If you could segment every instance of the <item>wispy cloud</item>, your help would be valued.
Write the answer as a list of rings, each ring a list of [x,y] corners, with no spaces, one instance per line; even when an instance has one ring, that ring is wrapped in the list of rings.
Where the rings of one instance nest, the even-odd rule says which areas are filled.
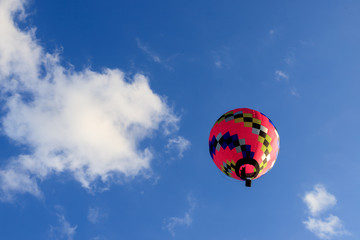
[[[223,62],[219,60],[216,60],[215,62],[215,66],[218,68],[222,68],[223,66]]]
[[[349,233],[344,227],[341,221],[338,217],[331,214],[330,213],[328,217],[324,218],[320,215],[336,205],[337,201],[335,196],[327,192],[324,186],[320,184],[317,184],[312,191],[305,193],[303,200],[307,207],[310,215],[307,220],[303,222],[306,228],[310,231],[314,233],[318,238],[323,239],[330,239],[334,237],[338,237],[344,235],[348,235]]]
[[[35,178],[30,176],[26,173],[16,171],[17,167],[11,164],[5,169],[0,171],[0,200],[3,201],[10,202],[14,200],[14,196],[13,194],[15,190],[18,193],[29,193],[42,199],[43,195],[38,186]]]
[[[169,64],[170,62],[181,54],[177,53],[167,58],[163,58],[159,56],[156,52],[152,50],[144,43],[138,38],[136,38],[137,45],[139,49],[140,49],[153,61],[160,64],[164,67],[169,70],[173,70],[173,67]]]
[[[137,45],[139,49],[140,49],[150,57],[153,61],[157,63],[161,63],[162,61],[158,55],[159,54],[157,54],[151,50],[150,51],[149,47],[141,42],[140,39],[136,38]]]
[[[91,240],[105,240],[108,238],[104,237],[97,236],[90,239]]]
[[[289,78],[290,80],[289,74],[282,70],[276,70],[275,73],[275,77],[276,81],[283,84],[288,86],[289,84]],[[290,87],[288,92],[291,96],[300,97],[300,95],[296,87]]]
[[[316,218],[310,217],[309,216],[307,221],[303,221],[307,229],[315,234],[318,238],[323,239],[330,239],[337,236],[349,235],[348,231],[345,230],[343,225],[342,224],[340,219],[336,216],[330,214],[328,217],[323,220],[320,218]]]
[[[102,218],[106,215],[100,213],[100,209],[96,207],[92,208],[91,206],[88,211],[88,213],[87,217],[88,221],[94,224],[99,222],[101,218]]]
[[[67,240],[72,240],[76,232],[77,226],[78,225],[73,226],[69,223],[63,214],[57,212],[58,224],[54,226],[52,224],[50,227],[50,233],[51,239],[58,240],[66,239]],[[63,211],[61,207],[57,206],[59,207],[56,207],[58,210]]]
[[[230,50],[228,47],[224,46],[218,50],[215,50],[211,52],[215,67],[220,69],[225,68],[229,68],[230,64],[231,66]]]
[[[299,97],[300,96],[296,88],[290,88],[290,94],[293,96]]]
[[[309,210],[311,215],[315,216],[316,215],[336,205],[337,201],[334,195],[331,194],[327,192],[324,186],[320,184],[317,184],[312,191],[306,193],[303,199]]]
[[[183,153],[187,150],[188,150],[191,144],[188,140],[181,136],[177,136],[177,137],[169,139],[167,144],[166,147],[169,150],[176,150],[178,153],[178,157],[181,158],[183,157]]]
[[[276,32],[276,30],[275,29],[271,29],[270,28],[269,33],[270,38],[273,38]]]
[[[189,226],[191,225],[193,221],[193,217],[192,217],[196,204],[196,202],[193,196],[192,195],[188,195],[187,202],[188,200],[189,208],[185,213],[183,217],[171,217],[167,219],[164,221],[165,227],[171,234],[173,236],[175,236],[175,227],[185,225],[185,226]]]
[[[96,72],[89,69],[78,71],[61,66],[58,54],[47,53],[36,38],[34,29],[26,30],[19,29],[15,17],[24,7],[22,0],[2,0],[0,4],[0,90],[6,113],[1,120],[3,133],[13,141],[28,147],[29,151],[11,159],[9,164],[0,169],[0,200],[10,201],[16,193],[28,193],[38,196],[42,196],[36,181],[46,179],[49,175],[69,172],[88,190],[99,180],[106,183],[115,178],[130,179],[135,176],[150,171],[150,163],[153,157],[151,146],[140,148],[140,142],[152,135],[155,130],[166,134],[177,128],[179,119],[167,104],[165,99],[151,90],[148,77],[138,74],[130,78],[118,69],[105,69],[101,72]],[[154,61],[162,61],[154,55]]]
[[[289,76],[284,72],[280,70],[276,70],[275,73],[275,79],[278,81],[283,81],[283,80],[287,81],[289,78]]]
[[[289,52],[284,60],[287,65],[291,67],[295,64],[296,60],[295,56],[293,52]]]

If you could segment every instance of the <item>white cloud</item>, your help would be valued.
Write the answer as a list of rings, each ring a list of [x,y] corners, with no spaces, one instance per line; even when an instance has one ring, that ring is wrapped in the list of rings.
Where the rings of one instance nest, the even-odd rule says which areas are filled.
[[[179,225],[183,225],[190,226],[192,222],[193,221],[191,216],[189,212],[186,212],[184,216],[182,217],[172,217],[168,219],[168,223],[167,223],[166,227],[173,237],[174,235],[175,237],[175,227]]]
[[[165,220],[165,228],[170,232],[172,236],[175,236],[175,227],[183,225],[188,226],[192,225],[193,219],[192,215],[196,205],[195,200],[190,194],[187,199],[189,204],[190,205],[188,210],[185,213],[183,217],[170,217],[170,218]]]
[[[270,28],[269,33],[270,38],[272,38],[274,35],[276,31],[274,30],[276,29],[271,29]]]
[[[177,137],[169,139],[167,144],[166,147],[168,150],[172,150],[174,149],[178,151],[178,157],[180,158],[184,157],[183,156],[184,151],[188,150],[191,144],[190,141],[189,141],[181,136],[177,136]]]
[[[214,64],[218,69],[228,69],[231,65],[232,60],[231,59],[230,52],[230,48],[226,46],[223,46],[217,50],[211,51],[212,56]]]
[[[320,184],[318,184],[314,186],[314,190],[311,191],[306,193],[303,199],[309,210],[311,215],[315,216],[316,215],[336,205],[337,200],[336,200],[335,196],[327,192],[324,186]]]
[[[76,232],[77,226],[78,225],[73,226],[68,222],[63,214],[57,213],[58,220],[58,224],[55,226],[50,225],[50,233],[51,239],[61,240],[60,239],[72,240]]]
[[[216,60],[215,62],[215,66],[218,68],[222,68],[223,67],[223,63],[219,60]]]
[[[292,96],[299,97],[299,94],[296,88],[291,88],[290,91],[290,93]]]
[[[0,5],[0,89],[6,112],[1,120],[3,133],[16,142],[29,147],[29,152],[13,158],[7,166],[0,170],[0,200],[11,200],[15,193],[28,193],[38,196],[42,196],[36,181],[42,180],[54,173],[70,172],[88,190],[97,179],[107,183],[112,177],[130,178],[150,170],[150,164],[153,155],[149,147],[139,148],[141,141],[152,136],[153,131],[160,131],[167,135],[173,129],[178,129],[177,123],[179,119],[168,106],[165,100],[151,90],[148,79],[139,73],[130,79],[119,69],[105,69],[101,72],[95,72],[89,69],[77,72],[61,66],[58,55],[46,53],[36,40],[34,29],[26,31],[19,29],[14,19],[18,12],[23,9],[23,0],[1,0]]]
[[[104,240],[107,238],[103,237],[101,237],[97,236],[90,239],[91,240]]]
[[[177,53],[175,54],[174,54],[167,58],[163,58],[161,57],[156,53],[152,50],[138,38],[136,38],[137,45],[139,49],[140,49],[149,57],[156,63],[158,63],[160,64],[168,70],[173,70],[173,68],[169,63],[176,58],[182,54]]]
[[[339,217],[329,214],[329,217],[324,218],[319,214],[323,213],[336,205],[337,200],[336,200],[335,196],[327,192],[324,186],[320,184],[314,185],[314,190],[306,193],[303,199],[309,211],[310,215],[307,220],[303,222],[306,228],[313,233],[320,239],[330,239],[336,236],[348,235],[350,234],[344,227]]]
[[[161,63],[162,61],[159,56],[148,48],[148,46],[147,46],[140,41],[140,39],[136,38],[138,48],[139,48],[150,57],[151,57],[153,61],[157,63]]]
[[[296,60],[295,56],[293,52],[289,52],[286,58],[284,59],[285,63],[289,66],[293,66],[295,64]]]
[[[283,71],[279,70],[276,70],[275,73],[275,78],[278,82],[282,82],[286,84],[290,83],[289,82],[289,78],[290,78],[288,74]],[[297,89],[293,87],[289,89],[290,96],[291,95],[297,97],[299,97],[300,96]]]
[[[93,223],[93,224],[97,223],[97,222],[99,218],[99,209],[97,208],[89,208],[88,215],[87,217],[89,222]]]
[[[87,217],[88,221],[94,224],[99,222],[102,218],[106,216],[105,214],[100,213],[100,212],[99,208],[95,207],[95,208],[90,207],[88,211],[88,215]]]
[[[3,194],[0,194],[0,201],[13,201],[13,194],[15,190],[18,193],[29,193],[40,198],[43,196],[36,182],[36,179],[28,174],[23,172],[18,172],[10,166],[8,166],[6,170],[0,170],[0,192]]]
[[[275,77],[277,81],[288,80],[289,78],[289,76],[287,74],[280,70],[276,70],[275,73]]]
[[[336,236],[348,235],[349,234],[344,228],[340,220],[337,216],[331,215],[323,220],[318,218],[308,217],[308,221],[304,221],[304,223],[307,229],[315,234],[318,238],[323,239],[330,239]]]

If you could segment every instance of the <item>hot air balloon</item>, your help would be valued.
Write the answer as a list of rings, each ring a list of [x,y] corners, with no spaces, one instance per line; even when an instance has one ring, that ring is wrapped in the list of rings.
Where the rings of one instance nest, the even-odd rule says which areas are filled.
[[[209,149],[211,157],[218,168],[226,175],[235,179],[245,181],[247,187],[251,187],[251,181],[260,177],[269,171],[273,167],[278,155],[280,143],[279,135],[272,121],[262,113],[248,108],[239,108],[227,112],[220,117],[215,123],[210,132],[209,141]]]

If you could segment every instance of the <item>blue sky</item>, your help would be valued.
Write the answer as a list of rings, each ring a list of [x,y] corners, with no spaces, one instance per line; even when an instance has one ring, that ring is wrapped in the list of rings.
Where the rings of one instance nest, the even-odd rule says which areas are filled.
[[[255,239],[360,239],[358,224],[360,220],[359,167],[358,136],[360,91],[360,3],[356,1],[170,1],[114,1],[88,1],[0,0],[0,84],[1,88],[0,185],[0,239],[78,239],[101,240],[124,239],[216,239],[230,238],[242,240]],[[245,188],[244,183],[227,178],[213,164],[208,151],[208,136],[213,123],[226,111],[240,107],[254,108],[266,114],[276,124],[281,140],[281,148],[275,167],[264,176],[253,182],[253,188]]]

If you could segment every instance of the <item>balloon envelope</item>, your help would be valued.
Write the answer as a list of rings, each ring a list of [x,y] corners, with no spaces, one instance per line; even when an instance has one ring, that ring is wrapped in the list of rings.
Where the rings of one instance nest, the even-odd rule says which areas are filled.
[[[249,181],[260,177],[266,173],[274,166],[279,150],[280,142],[279,135],[272,121],[262,113],[248,108],[239,108],[230,111],[222,115],[215,123],[210,132],[209,141],[209,149],[211,157],[218,168],[225,174],[230,177],[240,180],[245,180]]]

